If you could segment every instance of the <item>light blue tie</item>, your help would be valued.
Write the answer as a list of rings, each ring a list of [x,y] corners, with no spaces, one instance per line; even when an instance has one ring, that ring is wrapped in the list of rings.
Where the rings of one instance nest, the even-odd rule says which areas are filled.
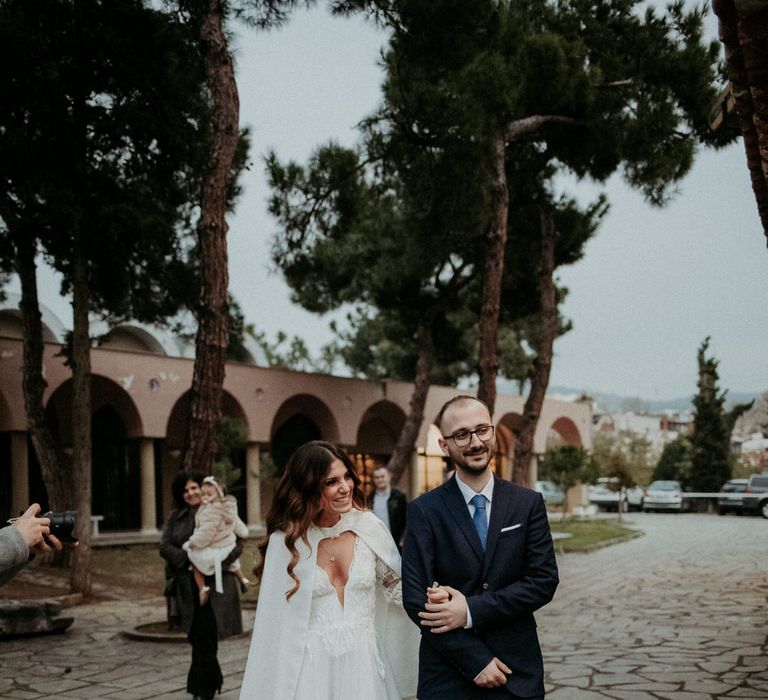
[[[487,538],[488,527],[486,511],[486,497],[481,494],[473,496],[470,502],[475,509],[472,519],[482,545],[483,550],[485,550]]]

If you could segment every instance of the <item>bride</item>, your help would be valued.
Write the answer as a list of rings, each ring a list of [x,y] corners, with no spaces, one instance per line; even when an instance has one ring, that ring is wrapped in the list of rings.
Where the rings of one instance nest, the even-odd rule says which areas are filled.
[[[399,552],[387,528],[373,513],[363,511],[364,497],[359,478],[347,453],[330,443],[315,441],[300,447],[289,460],[275,493],[267,524],[267,535],[259,548],[263,558],[255,572],[262,581],[250,649],[240,699],[275,698],[282,700],[395,700],[415,694],[419,634],[402,610]]]

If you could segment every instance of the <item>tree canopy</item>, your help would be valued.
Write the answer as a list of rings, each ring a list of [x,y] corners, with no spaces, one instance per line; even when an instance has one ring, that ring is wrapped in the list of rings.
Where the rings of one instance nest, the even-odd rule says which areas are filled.
[[[692,446],[689,438],[684,435],[678,435],[673,441],[665,445],[652,474],[652,480],[675,480],[680,482],[684,490],[690,490],[692,461]]]
[[[87,593],[90,587],[89,542],[91,463],[90,344],[89,313],[154,322],[197,303],[194,243],[187,237],[198,214],[199,193],[208,145],[212,139],[210,94],[197,41],[180,16],[163,12],[139,0],[114,4],[95,0],[58,0],[54,2],[3,0],[0,4],[0,52],[8,69],[0,79],[0,175],[3,181],[0,208],[3,265],[13,265],[21,278],[25,341],[25,376],[25,389],[25,401],[44,476],[52,501],[81,512],[77,534],[81,541],[72,573],[73,589]],[[72,455],[55,459],[35,438],[34,431],[44,432],[41,395],[45,385],[40,373],[41,340],[36,295],[35,256],[39,248],[64,279],[62,292],[72,295],[74,326],[68,351],[72,375]]]
[[[669,195],[672,184],[688,172],[699,141],[721,146],[733,136],[708,129],[707,112],[717,94],[719,45],[703,42],[702,23],[705,8],[686,10],[682,1],[673,3],[664,14],[650,7],[643,12],[637,0],[503,2],[439,0],[425,4],[416,0],[351,0],[337,4],[345,11],[367,10],[393,34],[385,59],[384,103],[378,117],[394,124],[404,137],[433,150],[450,148],[459,143],[475,150],[482,182],[472,184],[482,190],[485,213],[481,233],[488,234],[476,244],[485,250],[484,285],[480,356],[481,394],[493,405],[498,339],[495,327],[505,306],[499,299],[503,279],[509,276],[506,238],[517,228],[525,235],[534,229],[519,225],[511,201],[520,181],[510,182],[510,171],[526,160],[525,179],[552,187],[552,178],[561,170],[602,181],[618,170],[653,203],[662,204]]]
[[[730,137],[708,131],[707,110],[716,93],[718,45],[702,42],[702,10],[687,11],[678,2],[663,15],[651,9],[642,14],[633,0],[502,3],[485,0],[420,2],[416,0],[351,1],[334,3],[341,12],[368,11],[392,33],[383,61],[386,73],[381,107],[363,123],[360,147],[348,150],[332,144],[318,149],[305,169],[294,163],[282,165],[273,153],[267,161],[274,194],[270,208],[281,224],[272,255],[294,291],[294,300],[318,313],[345,303],[356,305],[342,343],[344,358],[362,372],[417,379],[419,367],[447,382],[479,370],[481,395],[495,384],[501,348],[526,369],[508,371],[519,378],[529,368],[532,388],[517,444],[530,444],[548,380],[554,336],[570,326],[557,316],[557,303],[565,293],[553,284],[556,267],[577,260],[608,206],[603,197],[586,207],[558,194],[556,176],[564,171],[602,181],[618,170],[653,203],[663,204],[673,183],[687,173],[699,141],[720,145]]]
[[[3,104],[0,137],[0,175],[4,184],[0,211],[7,235],[37,237],[48,259],[64,276],[64,293],[71,292],[74,236],[81,238],[80,248],[87,256],[90,308],[96,311],[148,321],[172,314],[192,287],[186,257],[192,243],[178,236],[194,215],[210,124],[204,69],[194,42],[185,28],[166,13],[150,10],[137,0],[115,4],[89,0],[49,2],[6,0],[2,3],[2,64],[15,67],[0,78],[0,100]]]

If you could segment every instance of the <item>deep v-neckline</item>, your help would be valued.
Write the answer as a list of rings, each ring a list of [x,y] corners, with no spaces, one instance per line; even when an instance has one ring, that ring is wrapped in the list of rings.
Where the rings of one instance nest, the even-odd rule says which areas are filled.
[[[341,608],[344,610],[346,598],[346,589],[349,582],[353,567],[357,558],[358,543],[359,539],[356,533],[353,533],[355,537],[353,547],[353,555],[346,572],[346,578],[344,584],[341,588],[341,591],[334,586],[325,568],[323,568],[315,559],[315,565],[322,573],[331,587],[336,593],[336,597]],[[330,538],[322,538],[326,540]],[[344,601],[341,600],[343,596]]]

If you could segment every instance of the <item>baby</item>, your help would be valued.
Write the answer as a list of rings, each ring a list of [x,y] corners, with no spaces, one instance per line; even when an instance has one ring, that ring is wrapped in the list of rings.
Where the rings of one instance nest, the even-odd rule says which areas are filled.
[[[204,478],[201,488],[202,494],[202,503],[195,516],[195,528],[191,537],[183,546],[192,564],[191,568],[199,591],[199,600],[201,607],[207,603],[211,588],[205,584],[205,577],[214,574],[216,591],[222,594],[221,563],[230,554],[236,543],[236,537],[247,538],[249,533],[247,527],[238,516],[236,498],[225,495],[225,488],[212,475]],[[226,569],[238,577],[242,591],[245,592],[250,582],[244,575],[238,559]]]

